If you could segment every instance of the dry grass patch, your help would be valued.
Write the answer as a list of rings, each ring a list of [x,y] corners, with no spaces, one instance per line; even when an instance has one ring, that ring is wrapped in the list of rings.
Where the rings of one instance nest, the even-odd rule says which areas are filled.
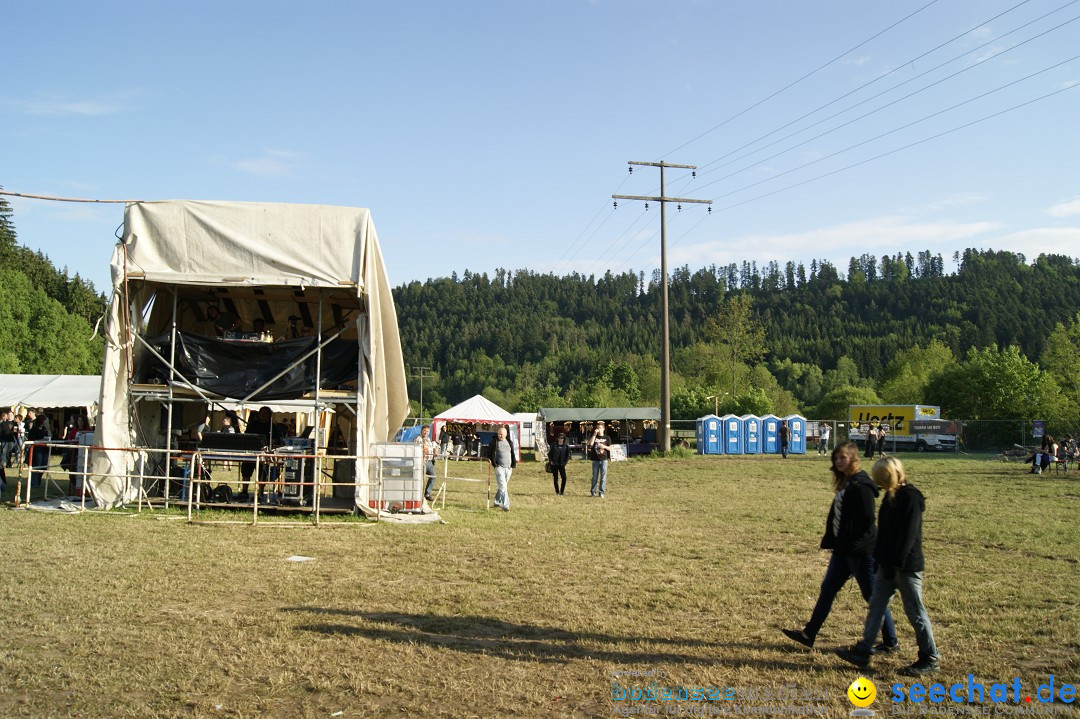
[[[813,456],[640,460],[612,465],[608,498],[588,498],[588,463],[572,464],[566,496],[554,496],[549,477],[534,463],[520,465],[511,482],[512,512],[484,512],[477,488],[451,487],[444,525],[287,528],[187,525],[158,512],[135,517],[2,512],[0,539],[11,557],[0,590],[8,619],[0,659],[0,715],[44,717],[273,717],[454,716],[611,716],[611,672],[630,669],[663,669],[668,685],[779,688],[790,684],[829,691],[829,716],[846,715],[851,708],[843,693],[855,674],[830,652],[859,635],[865,609],[854,583],[842,593],[813,653],[792,645],[777,630],[806,621],[828,558],[817,548],[830,498],[826,461]],[[1034,477],[1008,465],[988,462],[904,456],[914,481],[926,492],[927,603],[944,656],[944,681],[974,675],[993,682],[1018,676],[1030,688],[1053,673],[1060,683],[1080,680],[1077,591],[1080,582],[1080,474]],[[879,691],[914,654],[913,632],[898,616],[904,656],[877,661]],[[283,561],[293,554],[316,557],[306,564]]]

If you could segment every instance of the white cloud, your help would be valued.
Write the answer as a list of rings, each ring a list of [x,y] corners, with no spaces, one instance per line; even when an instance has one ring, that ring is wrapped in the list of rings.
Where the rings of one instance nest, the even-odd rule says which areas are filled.
[[[1054,205],[1047,210],[1048,214],[1057,218],[1061,218],[1080,215],[1080,197],[1075,199]]]
[[[301,157],[295,152],[267,149],[259,157],[236,160],[229,164],[234,168],[253,175],[266,178],[277,177],[283,177],[291,175]]]
[[[120,113],[131,109],[133,99],[139,94],[136,90],[126,90],[95,98],[86,97],[78,98],[58,93],[40,93],[31,98],[8,100],[3,101],[3,105],[25,114],[40,116],[62,116],[66,115],[87,116],[100,116]]]
[[[686,263],[696,267],[715,263],[720,265],[751,260],[761,263],[773,260],[784,262],[788,260],[807,262],[814,258],[827,259],[845,268],[849,258],[867,253],[878,255],[929,249],[944,255],[970,245],[971,239],[1002,228],[1000,223],[987,221],[975,222],[914,222],[899,216],[888,216],[795,233],[777,234],[753,234],[672,248],[670,264],[677,266]]]
[[[1080,227],[1068,227],[1030,228],[987,240],[986,245],[996,249],[1007,250],[1024,254],[1029,261],[1043,254],[1055,254],[1076,257],[1080,254]]]
[[[961,206],[984,203],[990,199],[986,196],[981,194],[968,192],[950,194],[939,200],[918,207],[910,211],[919,214],[944,210]]]
[[[994,36],[993,30],[989,27],[984,25],[970,32],[969,34],[972,39],[981,41],[985,41]]]

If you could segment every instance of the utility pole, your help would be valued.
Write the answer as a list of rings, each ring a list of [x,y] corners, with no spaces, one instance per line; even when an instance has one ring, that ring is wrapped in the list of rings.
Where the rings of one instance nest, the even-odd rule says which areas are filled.
[[[623,199],[659,202],[661,209],[661,314],[662,318],[661,399],[661,433],[660,450],[668,453],[671,447],[670,402],[670,343],[668,297],[668,277],[666,261],[666,204],[670,202],[712,204],[712,200],[706,200],[665,197],[664,168],[672,168],[696,170],[696,166],[688,165],[669,164],[664,162],[644,162],[628,161],[629,165],[660,167],[660,197],[612,195],[615,200]]]
[[[420,381],[420,398],[419,415],[420,423],[423,424],[423,414],[424,410],[423,405],[423,383],[425,376],[425,371],[430,371],[432,367],[422,367],[414,366],[413,371],[419,373],[414,375],[414,377],[419,377]],[[435,375],[426,375],[426,376],[431,377]]]

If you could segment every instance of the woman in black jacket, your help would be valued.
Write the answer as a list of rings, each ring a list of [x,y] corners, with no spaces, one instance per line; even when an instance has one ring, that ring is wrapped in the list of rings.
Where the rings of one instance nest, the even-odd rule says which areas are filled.
[[[553,476],[555,493],[563,496],[566,482],[566,469],[570,456],[569,447],[566,443],[566,439],[565,434],[560,433],[557,438],[556,443],[549,448],[548,459],[550,470]]]
[[[840,650],[839,656],[860,667],[868,666],[873,651],[870,647],[892,596],[898,591],[901,595],[906,616],[914,629],[918,646],[918,660],[900,672],[905,675],[917,676],[934,672],[939,668],[940,656],[934,638],[931,623],[923,602],[922,581],[925,564],[922,546],[922,521],[926,501],[920,491],[908,482],[902,463],[894,457],[880,459],[873,467],[873,480],[886,494],[881,506],[879,518],[879,534],[876,545],[875,556],[879,567],[864,629],[864,638],[850,650]]]
[[[835,447],[832,453],[831,470],[834,476],[834,498],[829,511],[821,548],[833,550],[811,618],[801,630],[782,629],[783,633],[791,639],[807,647],[812,647],[819,631],[829,614],[834,598],[853,575],[865,600],[869,601],[873,587],[874,562],[873,553],[877,536],[875,524],[875,500],[879,491],[865,471],[860,470],[858,446],[849,440]],[[875,650],[892,653],[899,648],[891,615],[886,611],[883,618],[882,643]]]

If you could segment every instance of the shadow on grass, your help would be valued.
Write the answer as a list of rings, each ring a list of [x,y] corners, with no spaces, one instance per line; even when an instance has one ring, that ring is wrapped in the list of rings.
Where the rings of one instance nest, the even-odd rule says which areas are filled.
[[[801,665],[773,661],[737,660],[716,656],[714,651],[693,655],[677,648],[715,650],[747,649],[760,650],[770,648],[761,644],[721,643],[675,637],[621,636],[592,632],[576,632],[560,628],[508,622],[488,617],[372,612],[316,607],[284,607],[282,612],[344,616],[362,620],[359,624],[318,623],[297,626],[298,630],[329,635],[354,636],[406,644],[422,644],[427,646],[514,660],[560,663],[586,658],[620,664],[654,664],[662,662],[700,665],[765,666],[776,668],[800,669]],[[670,646],[673,650],[623,649],[610,646],[623,644],[634,646],[662,644]]]

